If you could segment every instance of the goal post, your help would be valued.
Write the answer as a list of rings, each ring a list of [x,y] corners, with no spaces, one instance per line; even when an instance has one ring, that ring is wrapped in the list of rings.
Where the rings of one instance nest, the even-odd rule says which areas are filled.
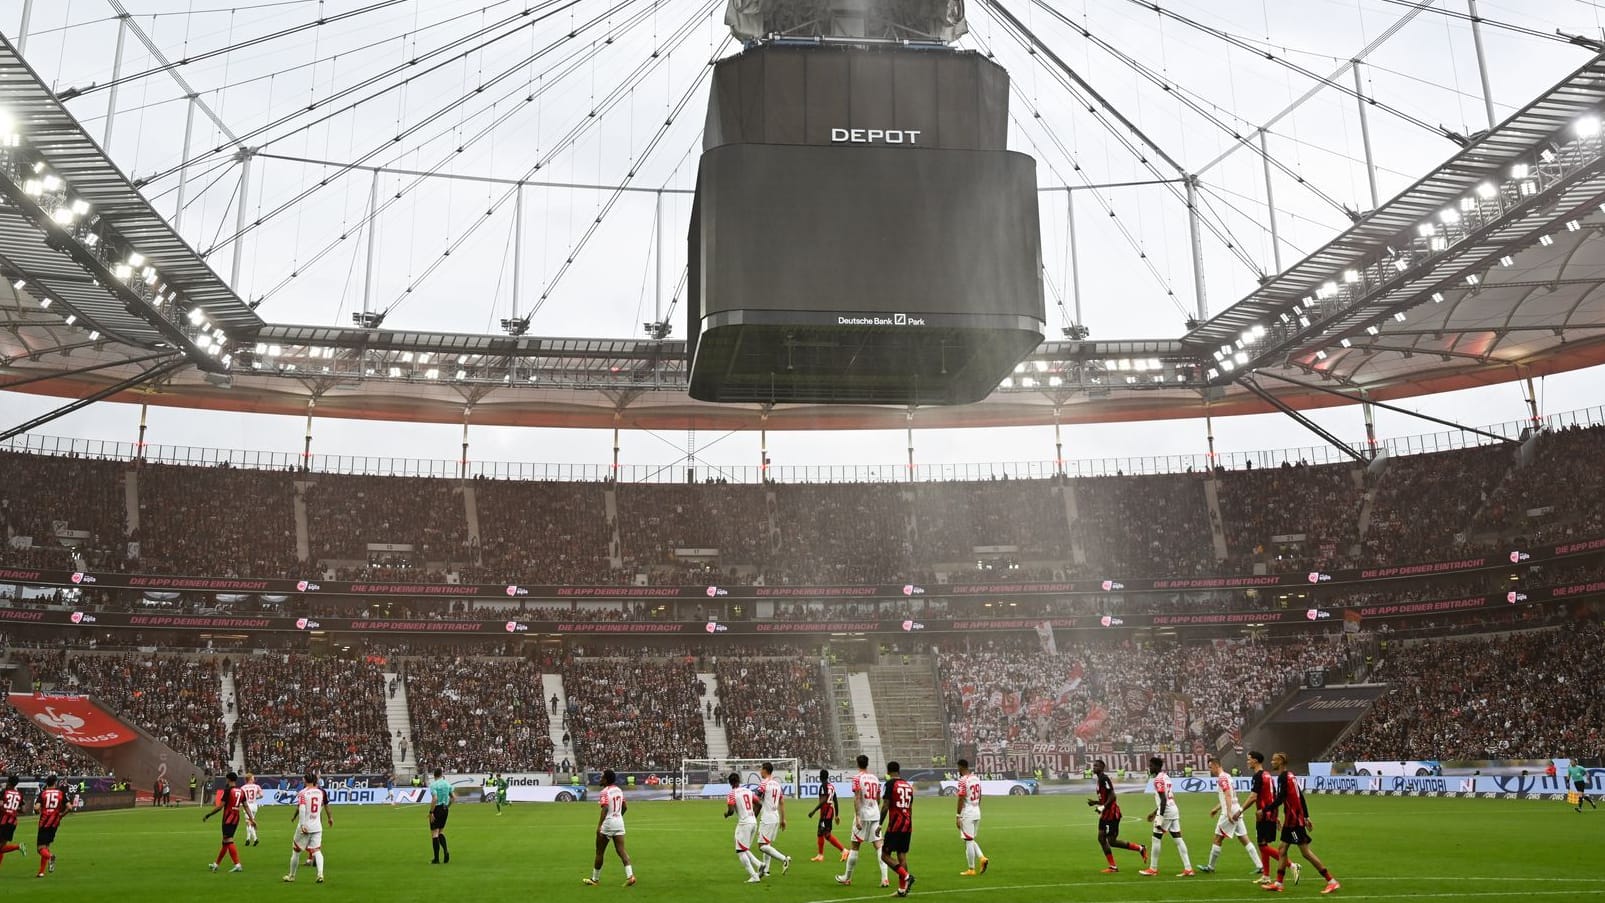
[[[710,758],[684,759],[680,770],[678,799],[722,799],[729,788],[728,775],[733,772],[738,773],[742,784],[756,786],[761,780],[760,767],[765,762],[772,764],[774,776],[785,786],[787,795],[794,799],[799,797],[803,777],[800,759],[779,757],[765,758],[730,758]]]

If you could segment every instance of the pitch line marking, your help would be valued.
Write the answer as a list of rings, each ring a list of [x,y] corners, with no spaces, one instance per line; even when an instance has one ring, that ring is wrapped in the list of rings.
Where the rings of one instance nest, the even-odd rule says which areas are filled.
[[[1068,882],[1021,885],[996,885],[919,891],[920,896],[947,895],[1031,890],[1110,886],[1108,881]],[[1449,878],[1387,876],[1369,878],[1363,877],[1352,879],[1358,882],[1403,881],[1453,881],[1457,882],[1504,881],[1534,882],[1539,881],[1599,884],[1605,882],[1603,878],[1557,878],[1477,877],[1457,876]],[[1430,899],[1508,896],[1511,891],[1459,891],[1449,892],[1367,894],[1344,893],[1342,898],[1347,900],[1394,899]],[[1162,899],[1144,897],[1125,900],[1100,900],[1099,903],[1195,903],[1196,897]],[[864,896],[823,898],[806,903],[850,903],[854,901],[881,900],[887,895],[878,893]],[[1577,890],[1528,890],[1521,892],[1523,896],[1549,896],[1574,895]],[[1211,898],[1217,903],[1245,903],[1252,900],[1264,900],[1262,895],[1241,897]]]

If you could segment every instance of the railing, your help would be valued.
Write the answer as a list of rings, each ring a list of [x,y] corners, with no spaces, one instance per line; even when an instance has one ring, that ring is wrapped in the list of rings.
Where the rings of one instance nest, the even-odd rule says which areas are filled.
[[[312,455],[307,457],[291,452],[147,444],[142,451],[146,462],[196,466],[223,465],[252,469],[321,473],[530,481],[650,483],[721,480],[739,484],[776,483],[849,483],[952,482],[1052,478],[1058,470],[1052,460],[1035,461],[916,465],[814,465],[757,467],[740,465],[688,464],[621,465],[616,471],[606,465],[431,459],[378,456]],[[1071,477],[1170,474],[1204,471],[1211,466],[1207,454],[1072,459],[1062,462],[1063,473]],[[0,443],[0,450],[39,454],[128,461],[140,456],[136,443],[27,434]],[[1332,445],[1220,453],[1213,463],[1228,470],[1267,469],[1301,461],[1313,465],[1352,463],[1352,459]],[[1377,445],[1391,456],[1437,453],[1491,444],[1494,440],[1463,429],[1385,439]],[[1595,406],[1542,418],[1546,430],[1605,425],[1605,406]],[[1517,441],[1532,424],[1527,420],[1517,420],[1479,427],[1482,431]],[[1350,447],[1365,448],[1363,439]]]

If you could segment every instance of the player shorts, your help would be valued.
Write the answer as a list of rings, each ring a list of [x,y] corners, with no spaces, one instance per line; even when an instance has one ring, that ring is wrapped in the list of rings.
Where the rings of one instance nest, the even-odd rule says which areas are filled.
[[[834,819],[830,817],[821,817],[818,822],[817,829],[817,836],[822,838],[828,836],[832,833],[834,826]]]
[[[1310,843],[1311,839],[1307,827],[1289,825],[1283,827],[1281,831],[1281,841],[1286,844],[1293,845],[1301,845]]]
[[[309,831],[298,828],[294,836],[293,845],[295,850],[311,853],[321,849],[321,830],[315,831]]]
[[[1224,838],[1237,837],[1247,838],[1247,825],[1242,817],[1232,821],[1223,814],[1218,819],[1216,827],[1216,835]]]
[[[774,820],[761,820],[759,824],[759,829],[758,833],[761,844],[773,844],[779,835],[780,831],[780,826],[778,818]]]
[[[612,816],[603,819],[599,832],[604,836],[609,837],[624,836],[626,832],[622,816]]]
[[[41,827],[37,829],[36,838],[36,847],[47,847],[54,843],[57,831],[57,827]]]
[[[432,830],[443,830],[446,826],[449,816],[449,806],[436,805],[432,808],[430,818],[430,825]]]
[[[1586,781],[1576,781],[1574,784],[1574,790],[1581,794],[1587,794],[1588,790],[1588,785]]]
[[[258,804],[253,802],[246,803],[244,811],[247,818],[250,822],[254,823],[257,816],[258,808]]]
[[[238,827],[238,822],[231,823],[225,822],[221,824],[222,832],[222,837],[226,840],[233,838]]]
[[[959,832],[962,839],[967,841],[974,840],[976,836],[980,819],[980,813],[976,812],[973,814],[962,814],[959,818]]]
[[[883,853],[908,853],[911,845],[911,832],[888,832],[884,838],[882,849]]]
[[[865,821],[861,819],[855,819],[852,836],[852,841],[861,844],[874,845],[880,838],[880,821]]]
[[[1162,815],[1156,815],[1153,821],[1155,831],[1163,831],[1173,835],[1181,833],[1180,814],[1175,808],[1171,808]]]
[[[751,821],[746,823],[738,823],[734,832],[734,839],[735,847],[738,852],[747,851],[752,848],[757,828],[757,824]]]
[[[1256,820],[1256,835],[1257,843],[1262,846],[1274,844],[1277,840],[1278,824],[1274,819]]]
[[[1121,818],[1114,818],[1112,819],[1100,819],[1098,825],[1099,837],[1110,840],[1118,839],[1120,830]]]
[[[0,844],[11,842],[15,834],[17,825],[14,823],[10,824],[0,824]]]

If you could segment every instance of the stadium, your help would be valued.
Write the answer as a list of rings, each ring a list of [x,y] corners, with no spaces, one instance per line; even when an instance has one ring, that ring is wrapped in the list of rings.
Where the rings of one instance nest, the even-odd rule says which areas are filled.
[[[0,881],[8,897],[448,899],[517,894],[826,902],[901,896],[1122,903],[1257,899],[1267,892],[1371,899],[1599,900],[1605,737],[1605,28],[1595,3],[1044,0],[250,0],[2,0],[0,19],[0,682]]]

